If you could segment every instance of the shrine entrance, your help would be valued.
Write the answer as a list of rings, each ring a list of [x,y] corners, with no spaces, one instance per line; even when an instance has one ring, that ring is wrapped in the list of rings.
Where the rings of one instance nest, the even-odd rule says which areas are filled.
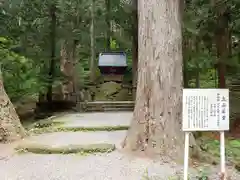
[[[103,77],[105,82],[109,81],[118,82],[122,82],[123,80],[124,75],[128,66],[127,65],[127,57],[125,53],[123,52],[102,52],[104,53],[100,53],[99,56],[98,67]]]

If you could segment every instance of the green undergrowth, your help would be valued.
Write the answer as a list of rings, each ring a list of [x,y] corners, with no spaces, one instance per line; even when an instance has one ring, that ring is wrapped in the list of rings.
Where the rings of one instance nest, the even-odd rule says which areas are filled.
[[[226,137],[225,142],[225,144],[226,160],[232,164],[233,165],[234,165],[237,170],[240,171],[240,139],[227,139]],[[208,138],[204,137],[206,138],[202,138],[198,141],[202,142],[200,144],[202,151],[206,152],[212,156],[213,157],[218,158],[218,164],[220,161],[220,144],[219,140],[215,140]]]
[[[84,155],[98,153],[108,153],[114,151],[116,147],[112,144],[106,144],[102,143],[103,144],[80,145],[71,145],[59,147],[54,147],[45,145],[37,144],[29,144],[21,145],[15,148],[16,151],[21,154],[21,153],[25,153],[44,154],[72,154],[72,153],[80,155]]]
[[[240,157],[240,140],[234,139],[226,139],[225,141],[226,155],[228,160],[232,160],[236,159]],[[213,155],[214,156],[220,157],[220,142],[218,140],[206,139],[202,139],[201,145],[200,145],[202,150],[207,152]]]
[[[214,140],[207,137],[203,137],[198,139],[198,142],[204,155],[203,157],[205,157],[203,161],[208,163],[214,161],[214,163],[220,163],[220,143],[218,140]],[[225,140],[226,156],[226,160],[231,163],[230,164],[234,166],[236,170],[240,172],[240,139],[230,139],[226,138]],[[212,173],[208,171],[210,170],[208,167],[204,168],[200,167],[195,170],[197,170],[196,175],[189,175],[189,180],[194,179],[205,180],[209,180],[209,175]],[[143,175],[141,180],[181,180],[183,176],[184,175],[173,175],[165,179],[156,176],[152,177],[150,176],[147,169]]]

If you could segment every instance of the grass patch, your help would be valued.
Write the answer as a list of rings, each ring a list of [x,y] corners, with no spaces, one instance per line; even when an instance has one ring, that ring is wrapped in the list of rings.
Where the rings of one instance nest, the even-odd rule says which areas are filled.
[[[226,157],[227,161],[228,161],[233,165],[234,165],[237,170],[240,171],[240,140],[234,139],[226,139],[225,141]],[[201,141],[200,146],[202,150],[206,152],[212,156],[219,158],[220,156],[220,144],[219,140],[215,140],[204,137],[199,141]]]
[[[81,131],[113,131],[124,130],[128,130],[129,128],[129,126],[120,125],[118,126],[104,126],[88,127],[57,127],[57,131],[74,131],[72,132]]]
[[[68,132],[89,131],[93,131],[91,132],[98,131],[106,131],[110,132],[111,131],[128,130],[129,128],[129,126],[120,125],[118,126],[105,126],[87,127],[67,127],[61,126],[63,124],[60,124],[60,126],[55,126],[54,125],[42,128],[34,128],[29,131],[31,133],[38,134],[54,132]]]
[[[49,118],[36,121],[35,122],[27,123],[24,124],[25,129],[30,130],[36,128],[45,128],[55,126],[59,126],[64,124],[66,122],[64,121],[63,120],[64,117],[58,117],[52,116],[54,117],[49,117]]]
[[[57,126],[65,124],[63,123],[65,122],[52,121],[48,121],[50,122],[45,123],[47,122],[41,123],[35,123],[33,127],[36,128],[45,128]]]
[[[81,154],[103,153],[108,153],[114,151],[116,147],[112,144],[106,144],[102,143],[104,144],[100,144],[82,145],[71,145],[60,147],[54,147],[45,145],[37,144],[29,144],[21,145],[14,149],[19,153],[26,153],[28,152],[38,154],[70,154],[74,153]]]

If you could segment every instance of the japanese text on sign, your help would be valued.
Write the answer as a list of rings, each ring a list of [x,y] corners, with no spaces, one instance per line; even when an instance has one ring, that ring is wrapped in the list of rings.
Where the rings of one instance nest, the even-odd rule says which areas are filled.
[[[183,92],[183,131],[216,131],[229,130],[229,89],[184,89]]]

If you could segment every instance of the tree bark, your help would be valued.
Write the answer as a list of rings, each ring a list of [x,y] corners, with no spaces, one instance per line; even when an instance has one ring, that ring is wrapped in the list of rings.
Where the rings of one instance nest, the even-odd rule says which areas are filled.
[[[96,60],[95,43],[95,0],[92,0],[91,9],[91,24],[90,28],[91,48],[91,52],[90,69],[90,78],[93,83],[95,81],[96,69],[95,71],[96,64]]]
[[[137,79],[138,71],[138,0],[133,0],[132,3],[133,10],[132,11],[132,39],[133,37],[132,42],[132,77],[133,95],[133,100],[135,100],[136,96]]]
[[[123,144],[123,147],[128,150],[135,151],[144,151],[151,154],[167,155],[175,159],[182,159],[184,150],[184,135],[181,129],[182,120],[181,116],[182,108],[182,44],[181,21],[180,15],[179,0],[172,1],[166,0],[159,1],[155,0],[148,1],[146,0],[140,0],[138,5],[139,17],[139,70],[135,109],[130,128]]]
[[[26,136],[26,133],[24,129],[16,112],[14,107],[5,91],[2,78],[0,75],[0,142],[9,142],[13,141],[18,140]]]

